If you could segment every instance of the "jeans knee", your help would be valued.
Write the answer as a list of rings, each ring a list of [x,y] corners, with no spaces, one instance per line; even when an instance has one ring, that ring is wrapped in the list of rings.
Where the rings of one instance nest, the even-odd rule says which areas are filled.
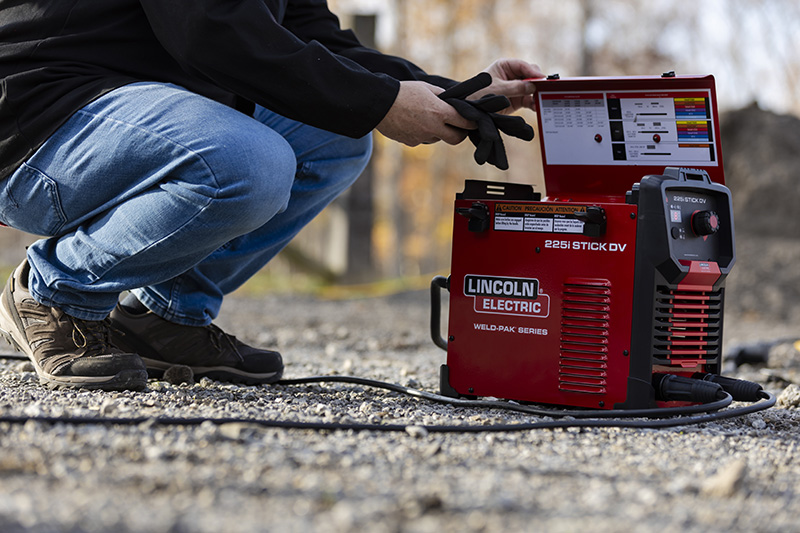
[[[299,174],[303,182],[301,186],[312,188],[323,194],[338,195],[352,185],[361,174],[369,162],[372,152],[372,136],[369,135],[356,139],[341,136],[337,136],[325,146],[325,150],[316,158],[300,162]]]
[[[362,167],[366,165],[371,157],[373,145],[373,138],[371,134],[369,134],[357,139],[352,139],[348,138],[346,143],[348,148],[347,152],[351,153],[353,161],[361,165]]]
[[[371,134],[357,139],[347,138],[342,138],[343,145],[342,152],[345,157],[345,161],[349,164],[351,169],[350,182],[348,186],[358,178],[367,165],[372,155],[373,143],[373,138]]]
[[[297,161],[291,147],[280,135],[268,142],[254,143],[238,143],[236,147],[228,147],[226,157],[230,162],[225,173],[216,174],[219,187],[213,204],[225,212],[225,218],[232,224],[241,225],[244,230],[249,231],[261,226],[286,207],[290,198],[292,186],[297,170]]]

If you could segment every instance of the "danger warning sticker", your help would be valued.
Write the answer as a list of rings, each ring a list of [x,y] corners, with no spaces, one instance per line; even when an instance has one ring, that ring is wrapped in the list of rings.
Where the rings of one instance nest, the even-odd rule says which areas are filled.
[[[504,203],[497,203],[495,206],[495,213],[518,213],[541,214],[552,214],[573,215],[577,212],[582,212],[586,211],[586,206],[570,205],[536,204],[524,203],[526,204]]]
[[[518,204],[499,203],[495,205],[494,226],[494,231],[509,231],[547,233],[583,234],[584,222],[578,219],[576,213],[586,212],[586,206]]]

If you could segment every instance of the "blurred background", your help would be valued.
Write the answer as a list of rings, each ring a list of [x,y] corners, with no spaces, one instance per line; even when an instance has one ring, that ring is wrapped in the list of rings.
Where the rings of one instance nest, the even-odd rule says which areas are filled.
[[[657,75],[673,69],[677,74],[712,74],[716,77],[726,180],[734,195],[738,260],[729,284],[729,296],[736,296],[737,309],[746,315],[799,320],[800,274],[800,232],[798,170],[800,166],[800,36],[800,3],[796,0],[662,0],[658,2],[622,0],[328,0],[345,27],[353,28],[364,43],[412,60],[427,71],[460,80],[470,77],[499,57],[517,57],[539,64],[545,72],[573,76]],[[359,182],[323,214],[270,265],[242,290],[256,293],[263,291],[335,291],[347,286],[368,293],[427,286],[432,275],[449,272],[452,200],[467,178],[529,183],[544,192],[538,142],[506,141],[511,169],[505,172],[474,164],[470,142],[454,147],[439,145],[406,148],[376,135],[375,156]],[[32,236],[5,229],[0,232],[0,263],[7,272],[20,261]],[[526,120],[535,125],[533,112],[523,111]]]

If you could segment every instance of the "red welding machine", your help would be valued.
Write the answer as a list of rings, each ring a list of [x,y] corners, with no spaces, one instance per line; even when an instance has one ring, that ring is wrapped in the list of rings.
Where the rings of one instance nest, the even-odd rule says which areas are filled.
[[[676,76],[671,73],[658,77],[590,78],[559,79],[555,76],[536,82],[537,119],[547,197],[543,198],[529,185],[468,180],[455,201],[451,276],[434,279],[432,329],[434,342],[448,351],[440,376],[441,393],[450,396],[485,396],[556,405],[611,409],[649,408],[664,405],[657,393],[660,377],[718,374],[721,362],[724,281],[735,260],[731,196],[724,183],[714,77]],[[439,292],[444,287],[450,291],[447,341],[439,333]]]

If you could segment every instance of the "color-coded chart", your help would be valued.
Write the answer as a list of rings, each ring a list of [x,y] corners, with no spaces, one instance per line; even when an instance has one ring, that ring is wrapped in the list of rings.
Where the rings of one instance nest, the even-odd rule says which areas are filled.
[[[691,97],[687,98],[674,98],[675,115],[676,119],[706,119],[710,118],[710,110],[708,104],[708,99],[703,97]]]
[[[710,92],[706,90],[644,91],[616,91],[556,92],[539,93],[539,109],[547,165],[656,165],[717,166],[713,110]]]
[[[678,142],[687,141],[710,141],[710,125],[709,121],[686,121],[678,120],[676,122],[678,138]]]

